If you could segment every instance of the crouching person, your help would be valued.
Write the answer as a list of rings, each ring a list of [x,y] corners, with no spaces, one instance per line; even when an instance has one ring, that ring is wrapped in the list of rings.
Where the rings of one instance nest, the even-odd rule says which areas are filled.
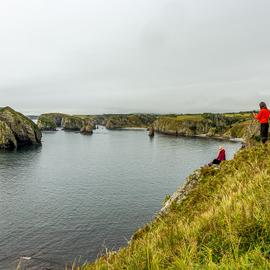
[[[215,164],[215,165],[219,165],[221,162],[226,160],[226,152],[223,146],[222,145],[219,149],[219,151],[217,157],[218,158],[216,158],[210,163],[207,165],[211,166]]]

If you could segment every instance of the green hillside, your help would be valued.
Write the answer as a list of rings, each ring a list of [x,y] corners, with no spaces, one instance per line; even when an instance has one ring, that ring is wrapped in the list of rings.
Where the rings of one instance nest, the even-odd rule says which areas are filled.
[[[150,270],[167,269],[270,269],[270,148],[258,145],[239,151],[234,160],[223,162],[219,168],[213,167],[204,167],[188,178],[187,183],[180,193],[180,197],[171,201],[165,215],[156,218],[153,222],[137,232],[127,246],[116,253],[109,253],[92,264],[86,264],[82,266],[76,266],[72,268],[77,270],[106,269]]]

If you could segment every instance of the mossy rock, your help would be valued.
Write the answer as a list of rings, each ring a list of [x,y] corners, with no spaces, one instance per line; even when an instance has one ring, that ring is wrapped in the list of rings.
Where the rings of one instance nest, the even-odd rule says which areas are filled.
[[[85,135],[89,135],[93,134],[93,126],[91,125],[85,125],[81,128],[80,132]]]
[[[41,115],[38,119],[38,120],[37,124],[40,130],[44,130],[55,131],[57,127],[56,122],[55,124],[55,120],[50,117],[44,116],[46,115]]]
[[[155,121],[157,117],[156,115],[148,114],[125,114],[121,115],[117,114],[115,115],[104,115],[105,119],[102,121],[104,122],[107,129],[111,129],[132,128],[146,128],[150,126]]]
[[[62,124],[61,124],[64,130],[80,131],[84,125],[84,120],[79,117],[75,116],[64,116],[62,120]]]
[[[8,125],[4,122],[0,120],[0,148],[4,149],[8,149],[12,148],[12,149],[17,147],[17,142],[15,137],[12,131]]]
[[[54,131],[58,128],[56,127],[61,127],[62,125],[62,121],[64,117],[69,117],[69,115],[61,113],[46,113],[39,116],[37,124],[38,126],[41,130]]]
[[[42,135],[37,125],[28,118],[22,114],[14,110],[9,107],[5,107],[0,110],[0,122],[1,120],[0,129],[0,148],[8,149],[15,148],[28,145],[32,145],[41,144],[41,139]]]
[[[209,137],[221,137],[228,138],[233,137],[240,138],[244,137],[245,133],[245,127],[244,123],[247,122],[247,114],[230,114],[229,116],[225,114],[214,114],[206,113],[201,115],[191,115],[169,116],[162,116],[157,119],[153,124],[155,131],[166,134],[175,135],[188,136],[201,135],[205,135]]]

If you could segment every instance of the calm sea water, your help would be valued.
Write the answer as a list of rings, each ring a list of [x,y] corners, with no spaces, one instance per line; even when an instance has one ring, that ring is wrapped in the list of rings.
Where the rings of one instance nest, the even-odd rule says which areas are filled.
[[[0,269],[15,269],[21,256],[30,256],[31,260],[20,260],[24,269],[62,269],[65,264],[72,262],[76,259],[82,262],[87,260],[91,261],[108,249],[117,249],[121,246],[125,245],[134,231],[150,220],[160,208],[165,195],[173,193],[176,189],[193,170],[213,159],[221,142],[215,140],[188,138],[179,138],[162,135],[156,135],[152,140],[147,136],[147,132],[140,130],[111,131],[101,128],[96,130],[93,136],[84,136],[77,133],[60,131],[43,134],[43,147],[27,149],[11,152],[0,152]],[[227,150],[230,159],[239,147],[238,143],[222,142]]]

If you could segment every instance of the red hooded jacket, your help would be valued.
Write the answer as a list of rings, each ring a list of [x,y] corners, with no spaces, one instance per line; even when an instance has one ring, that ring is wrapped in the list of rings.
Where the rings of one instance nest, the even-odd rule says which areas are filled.
[[[217,160],[221,161],[225,161],[226,159],[226,154],[224,149],[223,149],[221,150],[220,150],[218,155]]]
[[[269,122],[270,113],[268,109],[264,108],[263,110],[262,108],[256,118],[258,119],[261,124],[264,124]]]

